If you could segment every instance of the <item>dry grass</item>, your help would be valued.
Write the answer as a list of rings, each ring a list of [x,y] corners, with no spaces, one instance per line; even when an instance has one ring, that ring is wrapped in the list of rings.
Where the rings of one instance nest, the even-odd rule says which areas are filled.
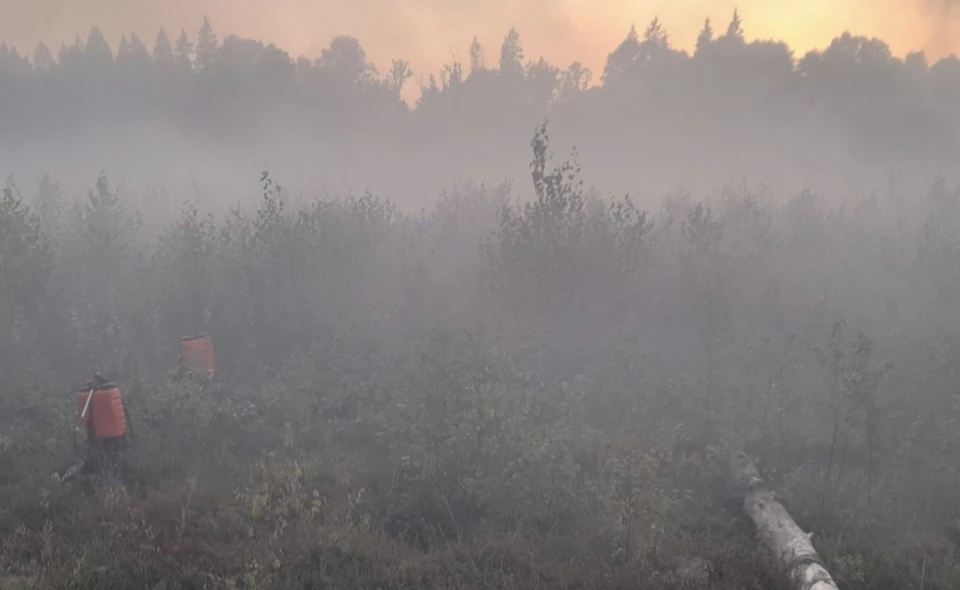
[[[710,588],[768,588],[787,587],[758,545],[725,485],[725,475],[711,451],[687,455],[668,429],[650,429],[645,436],[590,430],[577,420],[506,414],[491,416],[498,434],[477,444],[477,425],[469,423],[469,412],[448,419],[453,434],[440,449],[431,444],[432,432],[413,432],[401,413],[390,415],[390,441],[328,436],[360,427],[355,419],[296,431],[298,408],[313,401],[290,394],[287,411],[231,418],[236,423],[213,431],[190,420],[206,413],[205,406],[234,407],[199,390],[185,400],[172,385],[151,391],[150,401],[139,399],[138,435],[121,478],[101,477],[57,487],[42,472],[56,462],[38,447],[7,445],[4,463],[19,473],[4,472],[5,509],[0,520],[0,562],[7,576],[45,588],[605,588],[688,588],[674,573],[677,556],[702,557],[712,564]],[[873,588],[923,577],[926,588],[945,588],[958,574],[948,542],[926,535],[925,545],[895,558],[851,552],[849,543],[824,542],[825,553],[845,588]],[[167,425],[150,426],[153,412],[178,416]],[[488,406],[495,407],[508,392],[488,390]],[[223,452],[244,439],[248,455]],[[167,443],[172,437],[195,441],[195,448]],[[372,414],[363,419],[374,424],[387,417]],[[575,402],[567,400],[567,408],[576,415]]]

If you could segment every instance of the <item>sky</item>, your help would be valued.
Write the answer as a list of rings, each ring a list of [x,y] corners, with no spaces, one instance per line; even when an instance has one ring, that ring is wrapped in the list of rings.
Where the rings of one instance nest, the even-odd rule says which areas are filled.
[[[204,16],[208,16],[220,38],[232,33],[271,42],[297,56],[316,57],[335,35],[348,34],[359,38],[370,58],[383,70],[395,56],[409,60],[417,75],[435,72],[455,58],[467,62],[470,41],[476,34],[485,48],[488,62],[495,62],[500,42],[512,25],[519,31],[528,58],[544,57],[562,67],[577,59],[599,73],[609,52],[624,38],[632,22],[641,30],[655,15],[664,23],[675,47],[690,48],[705,17],[711,17],[717,30],[725,29],[735,6],[740,10],[747,37],[786,40],[798,54],[825,46],[844,30],[888,40],[896,54],[923,49],[933,58],[960,51],[960,0],[405,0],[0,0],[0,39],[30,53],[42,37],[55,52],[62,41],[71,41],[78,33],[84,38],[92,25],[98,25],[115,47],[122,33],[136,31],[150,47],[160,26],[166,27],[172,38],[183,28],[194,38]]]

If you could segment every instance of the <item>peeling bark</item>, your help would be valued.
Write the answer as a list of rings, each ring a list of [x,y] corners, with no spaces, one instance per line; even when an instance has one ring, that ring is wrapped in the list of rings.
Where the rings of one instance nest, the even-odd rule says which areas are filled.
[[[799,527],[772,491],[768,489],[751,460],[745,453],[741,452],[733,456],[732,467],[735,480],[744,494],[743,508],[756,527],[764,544],[772,551],[794,581],[797,590],[839,590],[811,542],[812,533],[806,533]]]

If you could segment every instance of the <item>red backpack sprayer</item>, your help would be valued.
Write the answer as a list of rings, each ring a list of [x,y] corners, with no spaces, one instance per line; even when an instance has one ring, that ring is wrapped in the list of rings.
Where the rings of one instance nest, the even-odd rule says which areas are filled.
[[[207,384],[217,376],[216,357],[212,341],[208,334],[201,333],[181,338],[181,351],[178,369],[178,379],[189,378],[196,379]]]
[[[74,437],[74,448],[82,461],[68,469],[63,475],[55,476],[57,480],[62,482],[79,473],[89,473],[103,470],[116,465],[120,452],[127,447],[128,423],[126,409],[123,402],[122,395],[116,384],[101,377],[98,373],[93,379],[85,384],[78,393],[79,414]],[[78,439],[84,433],[86,437],[86,453],[82,450]]]

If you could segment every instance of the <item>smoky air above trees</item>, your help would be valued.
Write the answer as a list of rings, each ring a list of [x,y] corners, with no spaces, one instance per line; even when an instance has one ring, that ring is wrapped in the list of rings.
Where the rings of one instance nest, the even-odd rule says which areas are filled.
[[[28,53],[0,46],[0,361],[0,583],[36,588],[651,588],[796,588],[791,571],[831,577],[843,589],[960,588],[960,397],[960,177],[960,58],[895,53],[883,40],[841,32],[821,50],[797,54],[778,40],[750,40],[751,14],[746,8],[720,19],[691,21],[686,45],[658,18],[623,30],[601,67],[551,63],[527,48],[522,28],[502,31],[493,45],[467,34],[444,68],[422,72],[402,55],[376,68],[359,36],[337,35],[311,59],[293,57],[277,45],[238,37],[206,19],[194,34],[171,29],[108,40],[98,27],[62,46],[41,44]],[[929,3],[922,11],[950,13],[950,5]]]
[[[822,51],[794,56],[787,45],[771,41],[747,42],[748,20],[729,32],[727,22],[712,22],[713,40],[680,52],[666,25],[636,29],[611,51],[603,69],[591,73],[582,63],[555,65],[524,51],[522,31],[499,46],[471,47],[469,36],[440,72],[416,72],[400,57],[378,71],[366,56],[361,39],[338,37],[313,60],[292,58],[278,47],[219,33],[209,24],[196,35],[170,29],[150,39],[126,34],[113,47],[97,29],[60,47],[39,46],[30,54],[3,49],[4,94],[0,150],[4,172],[25,179],[52,168],[68,189],[82,189],[101,169],[133,186],[160,185],[176,190],[191,190],[196,186],[242,188],[249,170],[268,166],[293,189],[388,193],[403,206],[421,206],[440,184],[469,179],[490,182],[525,178],[524,156],[530,130],[548,116],[561,154],[576,144],[592,186],[605,193],[633,192],[641,200],[672,190],[704,191],[729,180],[744,178],[784,190],[815,189],[825,193],[882,186],[889,172],[917,181],[938,174],[950,175],[956,152],[952,105],[944,100],[956,75],[953,57],[929,63],[919,53],[896,59],[881,40],[842,35]],[[403,91],[420,87],[414,98]]]

